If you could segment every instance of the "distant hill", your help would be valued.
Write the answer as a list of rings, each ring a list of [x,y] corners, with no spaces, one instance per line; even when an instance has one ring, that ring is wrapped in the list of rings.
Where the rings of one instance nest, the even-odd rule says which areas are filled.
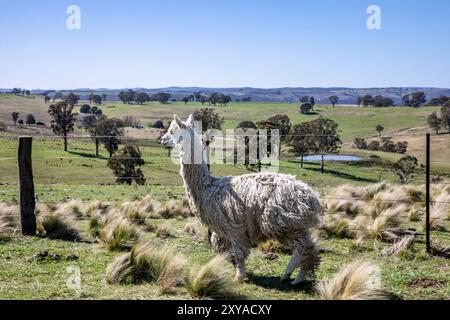
[[[374,96],[381,95],[393,99],[396,104],[401,104],[401,97],[407,94],[417,91],[424,91],[428,100],[443,95],[450,96],[450,89],[446,88],[410,87],[372,88],[348,88],[344,87],[326,88],[317,87],[313,88],[292,87],[276,88],[268,89],[245,87],[237,88],[215,88],[193,87],[169,87],[152,89],[144,88],[132,88],[136,91],[150,93],[163,92],[172,93],[172,99],[181,100],[181,98],[194,92],[199,92],[203,94],[209,94],[213,92],[220,92],[231,96],[233,100],[239,99],[243,97],[251,97],[253,102],[298,102],[299,97],[307,95],[314,96],[317,103],[324,104],[329,104],[328,98],[333,95],[339,96],[339,104],[355,104],[357,97],[369,94]],[[84,99],[90,92],[102,93],[106,93],[109,100],[118,100],[117,96],[120,91],[129,89],[109,89],[105,88],[99,89],[85,89],[63,90],[65,92],[73,91],[79,93]],[[36,93],[41,93],[49,90],[32,90]],[[3,91],[8,89],[0,89]]]

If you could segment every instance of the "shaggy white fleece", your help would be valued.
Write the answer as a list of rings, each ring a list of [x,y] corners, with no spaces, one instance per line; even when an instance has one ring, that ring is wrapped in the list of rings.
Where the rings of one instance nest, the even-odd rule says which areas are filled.
[[[291,284],[295,285],[303,281],[309,273],[313,273],[320,261],[316,245],[311,237],[310,228],[317,223],[317,214],[320,210],[320,205],[317,194],[306,184],[289,175],[270,173],[247,174],[242,176],[217,178],[210,175],[206,162],[194,163],[194,157],[195,151],[202,153],[202,144],[193,127],[193,119],[192,114],[187,121],[183,123],[176,115],[168,131],[161,139],[162,143],[167,146],[179,145],[181,149],[181,173],[191,209],[212,232],[211,242],[215,250],[220,253],[225,253],[236,268],[236,280],[241,281],[246,280],[245,261],[250,251],[251,247],[269,239],[274,239],[289,247],[294,252],[281,280],[288,280],[296,267],[301,267],[298,276]],[[185,152],[189,147],[193,147],[194,152]]]

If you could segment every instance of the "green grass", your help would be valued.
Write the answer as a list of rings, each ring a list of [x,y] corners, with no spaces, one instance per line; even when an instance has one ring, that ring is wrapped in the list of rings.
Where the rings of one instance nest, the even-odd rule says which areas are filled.
[[[81,299],[161,299],[190,298],[185,289],[179,288],[174,295],[159,295],[157,285],[151,282],[147,283],[119,285],[108,285],[104,280],[107,265],[121,253],[111,253],[90,243],[74,243],[30,237],[15,236],[0,240],[0,299],[66,299],[79,298],[75,291],[67,287],[66,282],[70,274],[66,269],[71,266],[80,267],[81,277]],[[317,274],[318,279],[327,278],[344,266],[357,258],[372,259],[382,268],[382,287],[391,293],[405,299],[448,299],[450,292],[450,271],[448,263],[444,258],[432,257],[425,254],[423,243],[417,243],[414,250],[398,257],[380,257],[371,241],[365,246],[366,250],[360,251],[353,249],[350,240],[331,239],[321,241],[320,246],[326,251],[321,254],[322,262]],[[251,299],[315,299],[310,282],[293,289],[287,284],[280,283],[279,279],[290,257],[280,252],[275,260],[267,260],[259,250],[253,249],[248,261],[249,283],[235,284],[233,289],[239,295]],[[201,237],[194,237],[182,231],[184,226],[190,220],[154,220],[155,225],[170,223],[176,237],[165,240],[158,238],[152,233],[146,235],[146,240],[156,246],[170,245],[185,255],[191,268],[197,270],[215,256]],[[443,287],[418,288],[410,286],[411,281],[423,278],[444,281]],[[64,257],[59,261],[38,261],[29,259],[41,250],[60,254]],[[433,233],[433,237],[448,243],[450,239],[449,233]],[[68,254],[76,254],[80,258],[75,261],[65,261]],[[87,230],[86,222],[81,222],[78,227]],[[387,245],[378,245],[380,250]],[[87,232],[83,235],[89,240]]]

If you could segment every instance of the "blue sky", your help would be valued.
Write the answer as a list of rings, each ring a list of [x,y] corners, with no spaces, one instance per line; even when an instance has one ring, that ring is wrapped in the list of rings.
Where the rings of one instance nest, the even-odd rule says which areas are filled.
[[[406,86],[450,87],[450,20],[448,16],[450,0],[421,1],[417,0],[212,0],[70,0],[0,0],[0,88],[18,87],[31,88],[107,88],[186,86],[230,87],[249,86],[265,88],[291,86],[314,87],[346,86],[355,87]],[[81,30],[70,31],[66,27],[66,9],[73,3],[81,8]],[[382,30],[367,30],[367,7],[372,4],[380,5]]]

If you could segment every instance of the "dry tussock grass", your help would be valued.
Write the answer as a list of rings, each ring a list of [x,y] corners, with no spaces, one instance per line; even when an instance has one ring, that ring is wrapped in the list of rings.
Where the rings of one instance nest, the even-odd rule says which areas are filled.
[[[378,275],[379,268],[371,262],[363,261],[355,261],[344,268],[332,277],[331,279],[319,281],[315,286],[315,290],[320,299],[327,300],[381,300],[388,299],[386,293],[381,290]]]
[[[412,223],[423,221],[424,217],[423,210],[425,193],[423,186],[403,185],[395,185],[384,182],[361,187],[359,186],[343,185],[332,190],[323,203],[324,210],[319,228],[323,235],[357,239],[374,239],[382,241],[396,241],[406,229],[415,227]],[[431,220],[431,225],[434,230],[447,231],[450,215],[450,187],[441,185],[434,185],[432,189],[432,198],[435,202],[432,209]]]

